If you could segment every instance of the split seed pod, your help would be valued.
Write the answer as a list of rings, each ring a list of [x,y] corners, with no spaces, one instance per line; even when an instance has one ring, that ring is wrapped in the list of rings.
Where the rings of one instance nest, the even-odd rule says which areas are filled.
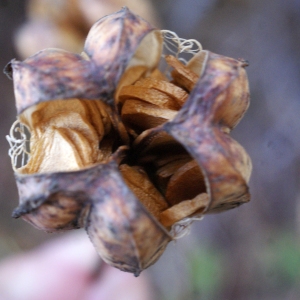
[[[21,217],[40,229],[48,231],[65,230],[84,227],[101,257],[108,263],[122,270],[138,274],[157,260],[171,240],[180,236],[193,220],[201,218],[205,213],[227,209],[250,200],[247,184],[251,169],[251,162],[243,148],[228,135],[230,131],[242,117],[249,104],[249,94],[244,62],[203,51],[196,41],[182,41],[172,33],[155,29],[148,23],[125,8],[118,12],[100,19],[91,29],[86,40],[83,53],[79,55],[56,49],[46,49],[22,62],[12,61],[5,70],[13,77],[19,125],[19,139],[13,137],[13,129],[8,139],[12,147],[10,151],[20,197],[20,206],[13,212],[13,217]],[[186,52],[195,54],[187,64],[183,64],[179,54],[184,46]],[[158,70],[161,57],[169,66],[162,72]],[[26,145],[26,129],[30,132],[30,151]],[[21,167],[17,168],[19,154],[23,155]],[[164,50],[174,55],[162,55]],[[169,47],[175,44],[175,52]]]

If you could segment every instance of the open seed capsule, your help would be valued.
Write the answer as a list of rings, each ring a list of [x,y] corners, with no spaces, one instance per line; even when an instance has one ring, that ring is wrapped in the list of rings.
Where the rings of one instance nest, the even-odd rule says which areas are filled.
[[[199,207],[199,211],[185,216],[191,218],[199,213],[216,212],[229,209],[249,201],[248,183],[251,171],[251,161],[244,149],[229,136],[231,129],[235,127],[249,106],[249,90],[244,61],[233,59],[201,50],[185,65],[175,57],[170,55],[165,56],[166,61],[172,69],[169,82],[166,78],[158,80],[150,77],[137,80],[133,85],[123,87],[119,93],[119,101],[122,105],[121,116],[128,131],[134,137],[133,154],[139,164],[143,165],[153,173],[152,177],[167,201],[172,206],[190,200],[204,193],[210,197],[205,208]],[[166,115],[166,110],[173,112]]]
[[[6,69],[13,76],[18,116],[20,138],[7,137],[12,147],[10,151],[20,197],[20,206],[13,212],[13,217],[21,217],[38,228],[48,231],[66,230],[84,227],[101,257],[108,263],[122,270],[138,274],[157,260],[172,239],[180,237],[194,220],[201,218],[205,213],[226,210],[249,200],[248,183],[251,170],[251,162],[244,149],[229,136],[229,132],[239,121],[249,105],[248,84],[243,62],[204,51],[197,41],[183,41],[171,32],[157,30],[124,7],[120,12],[101,18],[90,30],[85,44],[83,54],[79,55],[56,49],[49,49],[42,51],[22,62],[13,60]],[[188,62],[183,62],[180,53],[185,51],[193,56]],[[158,70],[162,59],[168,66],[163,70]],[[31,133],[29,150],[27,144],[26,130]],[[19,153],[23,155],[21,166],[17,166]]]

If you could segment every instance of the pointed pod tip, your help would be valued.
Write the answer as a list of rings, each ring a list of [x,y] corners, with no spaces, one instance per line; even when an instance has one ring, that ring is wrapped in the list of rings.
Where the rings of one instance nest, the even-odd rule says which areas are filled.
[[[249,65],[249,61],[241,58],[240,58],[237,60],[241,62],[241,66],[244,67],[250,66]]]
[[[11,214],[12,218],[18,219],[21,215],[17,207],[14,211],[13,209],[12,216]]]
[[[141,272],[141,270],[138,270],[134,272],[134,277],[139,277],[139,276]]]
[[[14,59],[12,60],[4,67],[3,72],[8,78],[12,80],[13,78],[13,72],[12,63],[14,60]]]

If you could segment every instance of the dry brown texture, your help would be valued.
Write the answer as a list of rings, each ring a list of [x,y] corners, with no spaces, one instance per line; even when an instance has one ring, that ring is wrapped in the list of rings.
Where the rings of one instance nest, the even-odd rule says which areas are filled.
[[[120,108],[121,107],[121,103],[119,103],[119,95],[120,91],[123,87],[124,86],[132,85],[133,84],[140,78],[144,76],[144,75],[148,70],[149,69],[145,66],[135,66],[126,70],[120,80],[118,84],[118,86],[114,95],[116,105]]]
[[[138,0],[111,0],[109,1],[103,0],[26,0],[27,8],[27,16],[26,20],[17,31],[15,38],[15,45],[18,51],[19,57],[26,58],[43,49],[50,48],[55,48],[64,49],[76,53],[80,53],[84,44],[87,35],[91,26],[98,21],[101,16],[105,16],[113,13],[122,7],[126,6],[155,25],[157,25],[157,16],[154,12],[153,6],[149,0],[140,1]]]
[[[197,82],[199,78],[199,76],[184,65],[173,56],[169,55],[168,54],[165,58],[168,64],[174,68],[171,74],[174,81],[174,83],[190,92],[191,92]]]
[[[22,62],[12,60],[5,69],[13,76],[16,102],[18,115],[27,108],[38,103],[55,99],[83,98],[90,99],[99,99],[112,104],[114,92],[127,66],[144,66],[150,69],[155,67],[159,59],[162,43],[160,33],[154,30],[150,24],[138,16],[134,15],[126,6],[120,11],[100,19],[91,29],[87,37],[84,48],[84,55],[80,55],[57,49],[47,49],[40,52]],[[150,44],[156,45],[153,49]]]
[[[176,169],[170,178],[166,188],[165,196],[168,202],[173,205],[177,204],[183,200],[192,199],[197,196],[197,195],[206,191],[203,175],[196,161],[192,160],[193,161],[188,162]]]
[[[117,85],[127,66],[144,71],[146,67],[151,73],[160,58],[161,42],[160,33],[156,31],[144,20],[130,12],[127,8],[98,21],[91,30],[86,40],[85,51],[82,56],[55,49],[46,49],[22,62],[12,61],[5,70],[13,76],[18,114],[23,113],[20,117],[21,121],[28,126],[31,133],[31,157],[27,165],[15,172],[20,196],[20,205],[14,212],[14,217],[21,217],[38,228],[48,231],[67,230],[85,226],[90,237],[103,259],[121,269],[138,274],[158,259],[171,238],[161,225],[157,223],[126,185],[117,167],[125,153],[122,149],[111,158],[112,151],[120,144],[129,142],[128,135],[118,115],[99,100],[111,101]],[[121,206],[122,215],[113,213],[114,209],[119,210]],[[163,205],[160,210],[167,208],[165,201],[161,198]],[[159,192],[152,186],[156,197]],[[82,99],[93,99],[93,103]],[[154,43],[155,49],[149,47]],[[111,163],[107,162],[109,156]],[[90,166],[99,163],[94,167]]]
[[[198,195],[206,191],[203,175],[196,161],[189,156],[172,137],[159,130],[155,132],[155,128],[173,119],[176,115],[178,110],[185,102],[188,97],[188,93],[179,86],[169,82],[164,76],[159,79],[150,77],[146,77],[136,81],[131,85],[123,86],[118,93],[116,101],[122,105],[121,113],[122,119],[131,135],[135,138],[136,156],[141,163],[151,164],[156,163],[154,174],[151,177],[163,194],[168,203],[176,207],[168,209],[163,218],[165,226],[170,227],[175,223],[189,216],[196,211],[203,212],[206,208],[203,201],[195,200],[189,200],[194,198]],[[145,191],[142,187],[147,185],[149,178],[145,179],[140,176],[140,180],[129,174],[134,172],[129,167],[123,168],[122,173],[128,186],[140,196],[138,197],[148,210],[159,220],[161,219],[160,213],[161,209],[155,201],[154,192],[149,190],[146,197]],[[192,72],[180,63],[173,57],[169,57],[169,61],[178,69],[181,74],[181,81],[185,81],[186,76],[191,77]],[[185,203],[178,206],[175,205],[181,202]],[[167,161],[164,155],[169,156]],[[127,70],[130,77],[130,69]],[[129,183],[129,178],[133,179]],[[162,160],[166,160],[165,164]],[[208,204],[208,200],[204,202]]]
[[[242,117],[249,104],[248,84],[243,62],[204,51],[197,55],[185,66],[174,57],[166,55],[166,61],[172,68],[172,83],[156,69],[160,57],[162,45],[161,35],[147,23],[124,7],[120,12],[103,18],[94,25],[87,38],[83,55],[77,55],[59,50],[45,50],[22,63],[14,61],[10,65],[13,71],[18,112],[24,112],[20,118],[32,131],[31,160],[16,175],[20,198],[20,205],[14,212],[15,217],[22,217],[39,228],[49,231],[70,229],[84,226],[101,257],[110,264],[122,270],[138,274],[158,259],[171,239],[168,230],[178,222],[209,212],[224,210],[249,201],[248,182],[251,170],[251,162],[243,148],[228,135],[230,131]],[[115,109],[101,104],[99,99],[111,103],[115,94]],[[128,153],[123,147],[112,154],[122,143],[132,147]],[[91,103],[82,99],[95,99]],[[54,99],[61,99],[56,106]]]
[[[157,79],[159,80],[168,81],[168,79],[165,74],[161,72],[157,67],[156,69],[152,70],[154,71],[149,74],[149,78]]]
[[[154,219],[125,184],[120,174],[117,163],[113,161],[108,164],[99,164],[94,167],[75,172],[43,174],[35,174],[30,176],[16,175],[17,182],[20,194],[20,205],[14,212],[14,217],[22,217],[40,229],[51,231],[72,229],[85,226],[92,241],[99,253],[105,261],[123,270],[139,274],[142,270],[155,262],[162,253],[171,238],[163,228]]]
[[[185,218],[192,216],[194,214],[199,214],[201,215],[207,207],[209,203],[209,197],[207,194],[203,193],[204,194],[200,194],[193,199],[189,200],[185,200],[179,203],[174,205],[170,208],[167,209],[160,214],[160,221],[166,228],[170,227],[177,222],[182,220]]]
[[[137,131],[135,132],[140,133],[145,130],[161,125],[167,121],[174,118],[177,112],[178,111],[163,108],[159,108],[158,106],[146,103],[142,101],[134,100],[127,100],[123,106],[122,111],[122,119],[125,125],[132,130]]]
[[[155,220],[127,186],[120,175],[118,170],[115,167],[114,170],[109,170],[106,175],[103,174],[100,179],[102,183],[97,185],[98,199],[94,201],[91,210],[87,227],[87,231],[91,239],[97,250],[103,259],[110,264],[124,271],[131,272],[137,276],[144,269],[150,266],[160,257],[171,238],[161,225]],[[132,191],[136,193],[136,188]]]
[[[152,95],[152,91],[156,89],[169,96],[175,102],[176,97],[171,95],[177,93],[175,88],[167,89],[165,81],[148,78],[137,81],[132,87],[123,87],[120,94],[123,103],[122,118],[129,128],[136,130],[138,124],[140,132],[145,129],[134,141],[135,152],[139,162],[148,164],[157,159],[164,153],[174,158],[167,164],[156,171],[157,183],[163,192],[169,204],[174,205],[182,201],[192,199],[201,193],[208,192],[211,201],[207,210],[214,212],[231,208],[249,200],[247,183],[251,172],[251,161],[242,147],[235,141],[230,138],[228,134],[241,118],[249,105],[249,94],[247,78],[244,69],[244,62],[217,55],[207,51],[203,51],[185,66],[174,57],[167,55],[166,60],[174,69],[171,73],[174,78],[174,83],[183,87],[187,90],[192,89],[199,77],[201,77],[186,103],[180,111],[166,122],[167,118],[163,119],[164,113],[161,103]],[[138,104],[129,99],[135,96],[157,105],[157,122],[153,121],[154,116],[150,109],[140,109]],[[191,162],[182,163],[175,158],[180,152]],[[180,144],[189,152],[184,155]],[[188,67],[200,73],[194,73]],[[173,138],[181,143],[176,142]]]
[[[111,145],[102,150],[99,146],[105,136],[108,135],[112,128],[109,114],[110,108],[100,101],[94,101],[74,99],[70,99],[65,101],[59,100],[39,104],[26,111],[19,117],[22,123],[28,126],[31,132],[30,145],[30,158],[27,164],[17,171],[24,174],[40,173],[60,171],[77,170],[88,166],[98,162],[106,162],[111,154]]]
[[[16,175],[20,197],[20,205],[14,213],[15,218],[21,216],[36,227],[47,231],[66,230],[85,226],[80,216],[88,212],[90,204],[89,194],[82,185],[78,185],[78,192],[68,190],[68,186],[56,189],[61,184],[57,184],[57,174],[69,174],[65,172],[79,170],[90,166],[96,163],[107,163],[112,154],[112,147],[116,140],[111,140],[111,134],[117,139],[117,129],[112,122],[112,110],[104,103],[88,100],[71,99],[69,100],[59,100],[42,103],[27,110],[20,116],[21,121],[31,130],[30,146],[31,150],[29,162],[17,171]]]
[[[150,213],[158,219],[161,212],[167,208],[168,204],[164,198],[159,192],[150,180],[147,174],[142,168],[137,166],[133,167],[123,164],[119,168],[124,179],[127,185],[136,196],[139,200],[147,209]]]
[[[167,78],[161,76],[160,79],[148,77],[137,80],[131,85],[124,85],[117,94],[117,103],[122,105],[121,112],[122,119],[128,131],[135,139],[135,146],[140,149],[140,153],[135,156],[143,163],[159,164],[154,168],[158,171],[151,171],[151,177],[162,193],[169,204],[175,205],[183,201],[185,203],[176,208],[167,210],[164,220],[168,227],[181,220],[189,216],[196,211],[202,212],[206,208],[201,201],[189,200],[206,191],[203,176],[196,162],[181,147],[182,154],[177,154],[176,147],[180,149],[180,145],[173,138],[162,132],[157,133],[146,129],[156,128],[175,117],[178,110],[185,102],[189,94],[178,86],[167,81]],[[122,165],[121,170],[124,178],[127,184],[135,193],[147,209],[160,221],[160,216],[161,208],[155,199],[162,197],[155,196],[155,187],[151,184],[152,189],[144,188],[149,185],[149,178],[141,175],[136,171],[143,169],[140,167],[131,167]],[[177,68],[184,70],[187,68],[180,63],[174,58],[170,59]],[[126,81],[131,82],[132,74],[130,67],[127,72],[130,79]],[[167,153],[169,159],[164,163],[165,158],[163,153]],[[191,72],[188,69],[185,73],[190,76]],[[123,81],[127,80],[124,74]],[[184,74],[180,77],[184,78]]]
[[[90,61],[85,60],[82,56],[58,49],[46,49],[21,62],[14,60],[8,66],[11,70],[14,82],[14,88],[17,110],[18,114],[22,113],[25,109],[44,101],[49,101],[55,99],[63,99],[78,98],[97,99],[98,89],[96,81],[91,79],[91,65]]]
[[[190,161],[191,161],[191,158],[187,155],[185,154],[181,154],[183,155],[171,155],[173,156],[168,155],[167,157],[162,157],[156,161],[156,167],[157,169],[156,174],[158,185],[163,192],[165,193],[166,188],[168,183],[170,179],[178,169]]]
[[[179,108],[173,98],[169,96],[165,93],[158,91],[160,90],[153,89],[146,87],[142,86],[134,85],[132,86],[126,86],[122,88],[119,95],[119,99],[122,103],[123,102],[128,99],[136,99],[144,101],[159,106],[157,107],[172,109],[177,109]]]
[[[186,92],[182,89],[174,84],[163,79],[158,79],[150,77],[148,77],[136,82],[136,84],[134,85],[141,86],[151,89],[154,89],[164,93],[169,96],[173,99],[173,103],[175,99],[174,109],[175,108],[179,109],[183,104],[184,104],[188,97],[188,93]]]
[[[141,66],[145,66],[149,69],[154,68],[157,64],[160,58],[162,43],[159,31],[153,31],[154,29],[149,23],[140,17],[132,13],[126,7],[114,14],[109,15],[101,19],[92,26],[87,37],[84,48],[85,52],[88,56],[96,65],[96,70],[95,77],[100,79],[100,84],[108,85],[112,90],[108,91],[111,100],[119,82],[123,80],[121,78],[127,67]]]
[[[240,119],[248,107],[249,103],[249,93],[247,79],[244,67],[244,62],[207,52],[208,57],[204,72],[191,94],[186,104],[183,108],[172,121],[165,124],[163,128],[177,140],[184,145],[187,150],[197,161],[206,179],[206,185],[207,191],[211,198],[209,211],[220,211],[228,209],[249,201],[250,197],[247,184],[251,170],[251,161],[244,149],[224,131],[224,127],[228,127],[228,132]]]
[[[90,203],[86,201],[84,196],[81,192],[75,193],[69,193],[65,191],[60,191],[62,192],[53,193],[44,203],[39,207],[26,212],[22,217],[25,220],[37,228],[44,231],[51,232],[61,230],[67,230],[79,228],[83,226],[83,220],[86,214],[89,209]],[[16,213],[14,216],[17,217]]]

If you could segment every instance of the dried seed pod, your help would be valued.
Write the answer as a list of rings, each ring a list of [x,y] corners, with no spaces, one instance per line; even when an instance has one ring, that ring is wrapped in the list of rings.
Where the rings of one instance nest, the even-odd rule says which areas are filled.
[[[234,127],[241,118],[249,105],[249,93],[247,77],[244,69],[245,63],[241,61],[206,52],[206,63],[200,78],[185,105],[171,122],[164,124],[163,128],[171,135],[183,144],[187,150],[196,160],[199,164],[206,180],[207,191],[211,198],[209,210],[214,211],[225,210],[249,201],[250,197],[247,183],[249,179],[251,171],[251,161],[244,149],[228,135],[229,130]]]
[[[70,99],[68,100],[54,100],[40,103],[25,110],[19,117],[20,121],[31,131],[30,144],[30,154],[28,162],[23,161],[23,166],[16,168],[17,154],[24,149],[12,148],[12,156],[20,197],[20,207],[15,210],[14,217],[22,217],[39,228],[48,231],[63,230],[76,228],[84,223],[78,221],[84,209],[90,206],[89,192],[78,183],[79,190],[75,192],[60,184],[56,181],[63,180],[64,176],[68,176],[68,172],[84,169],[96,164],[105,164],[110,160],[116,141],[111,139],[111,135],[116,136],[118,132],[112,125],[110,118],[110,108],[100,101],[96,101],[80,99]],[[57,172],[63,172],[58,174],[62,177],[57,177]]]
[[[102,167],[106,169],[106,174],[101,174],[101,184],[98,184],[97,190],[99,194],[97,200],[93,201],[88,223],[87,227],[87,231],[91,240],[99,253],[104,260],[114,266],[124,271],[131,272],[138,276],[142,270],[153,264],[161,255],[172,238],[159,222],[158,222],[140,202],[125,183],[121,175],[118,171],[116,163]],[[136,195],[140,196],[139,191]],[[127,178],[125,182],[129,182]],[[150,190],[148,186],[147,192]]]
[[[161,36],[159,31],[154,31],[148,23],[125,8],[119,12],[100,20],[91,31],[86,41],[85,52],[80,55],[57,49],[46,49],[22,62],[14,60],[8,65],[5,71],[13,77],[18,118],[21,125],[17,130],[21,135],[21,139],[13,138],[13,130],[9,140],[12,147],[10,151],[15,172],[20,198],[20,204],[13,214],[15,218],[21,217],[38,228],[49,232],[85,227],[93,243],[105,261],[123,270],[132,272],[137,275],[145,268],[152,264],[159,258],[171,237],[162,225],[156,221],[136,196],[127,186],[118,169],[118,165],[123,156],[123,151],[115,152],[119,145],[129,143],[127,133],[119,117],[105,102],[112,102],[112,98],[121,75],[126,71],[126,66],[146,68],[150,73],[160,58]],[[150,52],[144,54],[144,49],[154,42],[156,45],[150,62],[145,59]],[[23,160],[21,168],[17,168],[17,157],[22,151],[24,156],[29,155],[29,161]],[[26,129],[30,132],[30,153],[26,146]],[[100,54],[110,48],[104,61],[100,61]],[[97,39],[99,34],[103,38],[100,48]],[[112,213],[121,209],[122,214]],[[119,32],[123,32],[121,39]]]
[[[207,51],[200,51],[185,65],[171,55],[166,56],[167,63],[175,69],[170,73],[176,88],[183,88],[181,94],[192,91],[188,98],[182,96],[185,102],[180,110],[167,118],[163,119],[164,111],[163,104],[150,93],[155,87],[160,89],[163,94],[172,97],[175,106],[176,92],[175,88],[160,88],[170,83],[160,80],[154,83],[151,78],[139,80],[133,86],[123,87],[119,94],[120,99],[123,104],[122,117],[130,132],[135,131],[134,152],[140,164],[152,164],[152,170],[156,168],[157,184],[162,191],[169,204],[172,206],[194,198],[203,193],[208,193],[210,200],[202,213],[226,210],[246,202],[250,199],[247,183],[251,172],[251,161],[244,149],[235,141],[229,137],[228,133],[239,122],[249,105],[249,91],[247,77],[244,69],[245,62],[217,55]],[[132,97],[156,105],[156,116],[148,109],[142,109],[137,106],[130,108],[133,102]],[[169,163],[158,168],[153,161],[159,161],[162,153],[170,158]],[[182,154],[184,163],[178,163],[176,157]],[[172,102],[170,99],[167,105],[171,106]],[[138,92],[143,88],[143,93]],[[136,85],[139,89],[133,89]],[[161,174],[167,174],[163,178]],[[168,208],[171,213],[172,208]]]
[[[151,72],[159,61],[162,48],[162,39],[160,31],[155,29],[147,22],[140,17],[133,14],[125,7],[120,11],[100,19],[91,29],[87,37],[82,55],[75,54],[59,49],[49,49],[43,50],[22,62],[13,60],[6,66],[6,73],[13,77],[17,111],[18,115],[25,109],[40,102],[55,99],[81,98],[88,99],[99,99],[112,104],[115,91],[122,75],[126,70],[126,68],[138,66],[147,68]]]
[[[121,141],[128,142],[127,134],[115,114],[103,103],[98,100],[95,107],[85,99],[98,99],[102,94],[106,101],[114,92],[115,85],[126,66],[123,61],[125,57],[119,57],[118,53],[126,46],[131,54],[127,59],[138,60],[134,55],[135,50],[139,54],[138,46],[145,35],[153,30],[150,25],[124,8],[119,12],[99,21],[103,37],[110,40],[110,45],[115,49],[115,53],[109,58],[114,62],[116,67],[110,70],[112,82],[108,83],[107,76],[109,72],[99,61],[92,61],[94,55],[99,58],[98,53],[104,49],[96,49],[97,41],[93,29],[86,42],[86,53],[79,55],[57,49],[46,49],[27,59],[23,63],[13,60],[7,67],[7,72],[13,76],[17,110],[21,122],[28,127],[31,132],[31,156],[27,165],[15,171],[24,174],[51,172],[74,170],[83,168],[98,162],[105,163],[111,154]],[[132,23],[138,21],[140,25],[136,27],[136,36],[132,36],[130,30]],[[49,225],[41,225],[39,221],[37,226],[50,231],[54,229]],[[127,30],[127,37],[125,33],[118,41],[118,31]],[[30,195],[26,200],[22,197],[22,202],[31,202],[34,197]],[[115,134],[111,133],[111,123],[114,128]],[[108,32],[112,25],[115,31]],[[19,153],[13,151],[13,158]],[[126,26],[123,24],[122,20],[127,20]],[[106,62],[110,65],[108,56]],[[97,149],[100,142],[100,150]]]
[[[87,55],[94,63],[96,67],[95,77],[99,79],[99,85],[106,86],[105,91],[98,97],[112,102],[116,88],[121,89],[121,77],[126,70],[133,67],[144,67],[148,70],[153,70],[159,62],[162,49],[162,39],[160,31],[153,28],[150,24],[140,17],[130,12],[127,8],[123,8],[122,10],[114,14],[109,15],[101,19],[93,25],[87,37],[84,47],[84,51]]]
[[[24,125],[31,131],[30,160],[19,169],[15,168],[21,204],[14,212],[15,217],[22,217],[39,228],[49,231],[72,229],[84,226],[92,242],[104,260],[122,270],[138,274],[157,260],[172,239],[180,237],[180,230],[188,228],[192,221],[201,218],[203,214],[227,209],[250,200],[247,183],[251,170],[251,162],[243,148],[229,136],[229,132],[239,121],[249,105],[248,84],[243,62],[218,55],[203,50],[197,41],[183,41],[172,33],[156,30],[144,20],[125,9],[100,19],[92,28],[87,38],[82,56],[55,49],[45,50],[22,62],[12,61],[7,70],[12,71],[19,119],[23,125],[18,129],[22,140],[9,139],[11,144],[16,143],[11,152],[13,159],[21,152],[27,153]],[[157,70],[163,46],[170,51],[169,40],[177,44],[175,56],[163,56],[169,66],[163,73]],[[185,64],[180,57],[181,46],[194,57]],[[193,50],[194,43],[198,48]]]

